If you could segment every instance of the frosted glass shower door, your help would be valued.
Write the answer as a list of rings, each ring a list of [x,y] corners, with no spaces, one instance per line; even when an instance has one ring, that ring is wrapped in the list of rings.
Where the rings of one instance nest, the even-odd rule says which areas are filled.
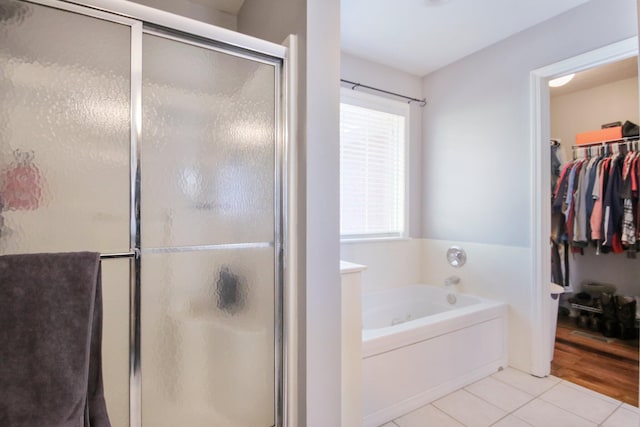
[[[130,251],[130,144],[131,26],[109,20],[22,1],[0,0],[0,254],[83,251],[93,251],[103,253]],[[129,260],[115,259],[102,262],[103,324],[103,370],[106,402],[113,427],[129,426]]]
[[[275,425],[276,390],[278,265],[277,150],[277,64],[156,33],[143,35],[141,191],[142,300],[141,305],[142,420],[145,427],[172,427],[180,425],[195,427],[266,427]]]

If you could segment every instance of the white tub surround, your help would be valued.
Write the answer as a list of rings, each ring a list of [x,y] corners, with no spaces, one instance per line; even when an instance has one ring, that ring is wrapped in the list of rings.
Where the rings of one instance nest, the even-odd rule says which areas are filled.
[[[373,427],[381,425],[447,394],[493,373],[507,365],[507,304],[465,294],[454,293],[447,289],[424,285],[411,285],[363,294],[363,343],[362,362],[364,427]]]
[[[362,296],[361,275],[367,266],[341,261],[340,265],[341,275],[341,316],[342,328],[341,341],[342,349],[341,364],[342,376],[341,385],[342,401],[341,425],[345,427],[354,427],[362,425],[362,395],[361,391],[362,383],[362,337]]]
[[[509,366],[531,373],[531,332],[532,328],[531,311],[531,297],[532,281],[530,275],[531,250],[526,247],[509,246],[445,240],[422,239],[422,259],[423,271],[421,283],[444,284],[446,278],[452,275],[460,276],[461,282],[455,287],[461,292],[507,303],[509,308],[508,322]],[[447,262],[445,256],[447,249],[453,245],[460,246],[467,252],[467,261],[463,268],[452,268]]]
[[[366,292],[409,283],[419,283],[423,282],[421,275],[423,260],[421,255],[422,239],[397,239],[399,240],[357,241],[341,242],[341,259],[368,266],[366,270],[362,272],[362,280],[363,290]]]

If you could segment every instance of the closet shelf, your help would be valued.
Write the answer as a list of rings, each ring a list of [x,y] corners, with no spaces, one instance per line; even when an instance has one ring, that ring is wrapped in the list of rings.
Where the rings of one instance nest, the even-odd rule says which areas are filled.
[[[600,308],[593,307],[575,303],[571,303],[571,307],[577,309],[584,311],[600,314],[602,314],[603,312],[604,311]]]
[[[575,303],[571,303],[571,307],[582,311],[593,312],[591,313],[602,314],[603,312],[604,311],[600,308],[593,307]],[[640,327],[640,319],[636,314],[635,324],[636,328]]]
[[[572,149],[583,148],[588,148],[598,146],[616,145],[614,144],[623,145],[629,143],[637,142],[640,138],[637,136],[632,136],[630,137],[624,137],[612,139],[596,141],[591,142],[587,143],[576,144],[571,146]]]

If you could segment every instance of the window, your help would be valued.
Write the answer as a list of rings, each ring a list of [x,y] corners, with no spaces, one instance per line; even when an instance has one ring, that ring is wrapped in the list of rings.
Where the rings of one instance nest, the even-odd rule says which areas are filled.
[[[343,88],[341,95],[340,122],[340,219],[341,239],[346,240],[355,240],[377,238],[397,238],[406,237],[406,202],[407,178],[406,156],[408,144],[409,105],[405,103],[358,92]]]

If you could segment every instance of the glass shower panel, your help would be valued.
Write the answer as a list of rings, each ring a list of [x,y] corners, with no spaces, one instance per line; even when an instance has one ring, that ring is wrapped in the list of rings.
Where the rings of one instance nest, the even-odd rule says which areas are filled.
[[[275,359],[276,349],[275,276],[276,112],[275,66],[188,42],[153,34],[144,34],[143,39],[141,193],[142,270],[141,321],[142,417],[144,426],[190,426],[267,427],[275,424]],[[229,244],[244,244],[242,248],[230,249]]]
[[[27,2],[0,0],[0,254],[73,251],[124,252],[129,250],[130,141],[130,27]],[[106,401],[113,427],[128,427],[129,403],[129,327],[128,322],[129,260],[107,260],[102,266],[103,308],[103,369]]]
[[[90,17],[25,2],[2,0],[0,11],[0,156],[0,197],[3,206],[0,210],[0,253],[55,252],[81,250],[116,252],[129,249],[130,69],[130,27]]]
[[[265,427],[274,425],[274,249],[267,247],[254,249],[144,254],[142,266],[142,417],[144,426],[165,427],[185,426],[194,427]]]
[[[275,143],[275,66],[154,35],[145,34],[143,40],[143,101],[142,174],[142,247],[188,246],[227,243],[272,242],[274,233]]]
[[[110,259],[101,262],[102,282],[103,324],[102,355],[104,389],[107,408],[112,427],[129,427],[129,293],[130,263],[129,259]]]

